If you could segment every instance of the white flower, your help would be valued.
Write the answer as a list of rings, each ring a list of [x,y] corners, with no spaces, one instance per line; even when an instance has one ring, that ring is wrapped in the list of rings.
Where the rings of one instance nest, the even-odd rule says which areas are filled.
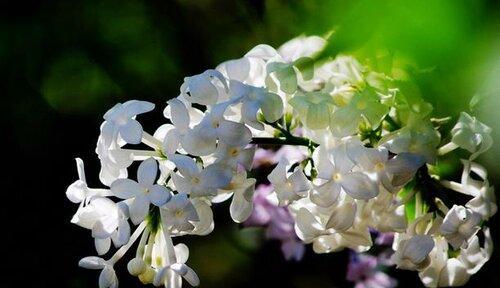
[[[335,201],[342,190],[354,199],[370,199],[376,197],[379,192],[378,187],[375,182],[362,172],[358,172],[352,171],[354,163],[348,158],[345,145],[341,145],[329,152],[325,151],[322,147],[317,148],[313,155],[313,158],[318,171],[318,177],[325,182],[316,187],[311,194],[311,200],[318,205],[326,207],[331,206]]]
[[[110,186],[112,182],[119,178],[127,178],[128,173],[126,168],[132,163],[132,160],[120,157],[114,157],[117,155],[113,152],[120,148],[119,144],[110,137],[105,137],[104,135],[100,135],[98,139],[95,151],[98,156],[101,165],[101,169],[99,175],[100,180],[105,186]]]
[[[225,187],[219,189],[219,195],[213,198],[212,201],[214,203],[218,203],[222,202],[226,200],[232,196],[232,200],[230,206],[230,214],[233,220],[237,223],[243,222],[251,215],[253,207],[253,195],[254,193],[256,180],[251,178],[247,178],[247,173],[244,171],[235,175],[230,183]]]
[[[109,249],[111,244],[112,239],[116,247],[118,247],[127,243],[130,236],[130,227],[127,221],[127,218],[122,208],[111,200],[107,198],[95,196],[89,200],[89,204],[80,207],[72,219],[71,222],[84,228],[92,230],[92,235],[94,239],[97,252],[101,255],[106,253]]]
[[[194,229],[191,231],[186,231],[187,234],[203,236],[209,234],[213,231],[215,227],[213,219],[213,213],[209,201],[205,199],[199,198],[189,199],[195,208],[197,214],[199,219],[199,221],[192,222]],[[175,233],[175,235],[179,235],[183,234],[183,231]]]
[[[268,176],[268,179],[271,183],[277,196],[280,205],[286,205],[291,202],[307,196],[310,189],[311,185],[301,168],[297,166],[292,173],[288,177],[288,170],[290,166],[287,160],[283,158]]]
[[[361,167],[363,171],[375,174],[377,179],[384,187],[387,191],[392,192],[397,191],[409,181],[413,178],[417,170],[425,163],[425,159],[421,155],[409,153],[401,153],[389,159],[389,153],[384,147],[374,148],[367,148],[361,145],[354,145],[348,149],[349,157],[355,162],[357,166]]]
[[[296,212],[296,217],[295,230],[298,237],[306,243],[313,243],[313,250],[317,253],[328,253],[341,250],[345,248],[349,248],[359,252],[368,250],[372,244],[371,236],[368,227],[361,222],[355,222],[356,206],[353,202],[347,202],[334,208],[333,211],[329,208],[325,208],[312,204],[307,204]]]
[[[217,189],[224,187],[230,183],[232,177],[232,173],[228,166],[216,163],[208,166],[203,169],[200,169],[193,159],[184,155],[174,154],[176,155],[170,155],[169,159],[174,162],[179,171],[179,174],[176,173],[172,174],[172,179],[177,190],[177,191],[189,194],[193,197],[214,196],[217,194]]]
[[[446,187],[456,191],[473,197],[465,206],[475,212],[481,214],[482,218],[486,220],[492,217],[497,211],[496,197],[495,196],[494,187],[489,185],[486,169],[482,166],[476,163],[466,160],[461,160],[464,166],[460,184],[453,181],[440,181]],[[471,175],[473,173],[479,177],[479,180],[473,179]]]
[[[110,193],[108,189],[93,189],[88,187],[86,180],[83,161],[79,158],[76,158],[77,169],[79,177],[79,180],[77,180],[68,187],[66,191],[66,195],[69,200],[74,203],[80,203],[86,199],[88,199],[93,196],[110,196]]]
[[[317,70],[317,74],[319,74],[321,78],[328,79],[335,87],[350,86],[361,88],[365,86],[364,79],[364,75],[365,70],[363,66],[354,58],[350,56],[343,55],[339,55],[333,61],[327,62],[320,66]]]
[[[383,137],[380,141],[381,145],[385,147],[390,151],[396,154],[407,153],[422,155],[425,159],[427,163],[434,164],[436,157],[436,148],[440,141],[440,135],[434,128],[432,125],[422,120],[422,121],[412,126],[406,126],[405,128],[401,129],[396,132]]]
[[[397,248],[394,254],[392,255],[391,260],[396,264],[397,268],[408,270],[422,270],[428,266],[430,262],[429,254],[435,246],[434,241],[432,237],[428,235],[414,235],[409,238],[403,239],[398,242]]]
[[[294,97],[289,101],[290,104],[299,115],[302,121],[306,127],[314,130],[328,127],[330,120],[330,116],[332,113],[334,103],[332,97],[328,93],[320,92],[309,92],[307,93],[296,93]]]
[[[479,238],[475,235],[470,239],[467,248],[460,248],[457,258],[449,258],[448,253],[448,242],[442,237],[436,237],[436,246],[430,254],[431,263],[427,268],[419,273],[420,278],[426,287],[462,286],[469,280],[470,276],[478,272],[481,268],[491,257],[493,248],[493,244],[489,229],[484,229],[484,247],[480,247]]]
[[[119,103],[105,113],[104,117],[105,121],[101,130],[104,135],[110,136],[115,140],[117,135],[126,142],[130,144],[138,144],[141,142],[143,130],[141,124],[134,119],[136,115],[148,112],[154,109],[154,104],[144,101],[131,100],[122,104]]]
[[[201,221],[196,211],[195,207],[185,193],[180,193],[173,196],[169,202],[162,206],[160,210],[162,222],[167,228],[176,231],[189,231],[195,228],[194,227],[191,221]]]
[[[200,281],[195,272],[188,266],[184,263],[188,260],[189,254],[189,250],[187,246],[181,243],[174,246],[173,245],[171,238],[164,230],[163,233],[158,233],[155,238],[155,241],[153,245],[152,258],[155,259],[153,266],[156,270],[154,278],[152,282],[156,287],[163,285],[166,287],[175,288],[182,288],[182,277],[192,286],[198,286]]]
[[[467,282],[470,276],[467,272],[466,268],[461,261],[456,258],[448,258],[448,245],[445,239],[441,237],[437,237],[435,240],[436,245],[435,246],[429,255],[430,263],[426,268],[419,273],[419,276],[423,284],[427,287],[438,287],[461,286]]]
[[[348,104],[334,111],[333,115],[330,118],[330,129],[335,137],[343,137],[351,135],[356,132],[360,122],[366,119],[372,128],[375,129],[379,126],[385,116],[389,111],[389,107],[381,103],[378,95],[373,91],[366,89],[361,92],[355,94]]]
[[[479,121],[475,117],[471,117],[468,113],[462,112],[458,121],[451,131],[452,137],[452,142],[462,148],[467,150],[472,153],[471,160],[475,158],[480,154],[484,152],[490,148],[493,144],[493,140],[490,134],[492,129]]]
[[[118,279],[112,264],[99,257],[90,256],[84,258],[79,261],[79,266],[83,268],[89,269],[102,270],[99,277],[99,288],[118,288]]]
[[[184,136],[188,133],[190,126],[190,116],[188,110],[184,104],[181,100],[175,98],[170,100],[167,102],[170,109],[170,113],[169,117],[174,127],[169,126],[168,130],[165,134],[163,142],[163,149],[166,154],[174,154],[177,150],[180,143],[183,143]]]
[[[256,147],[245,148],[240,146],[232,146],[228,145],[222,141],[220,141],[217,146],[217,149],[213,155],[217,158],[217,162],[223,163],[234,169],[237,169],[238,164],[242,166],[247,170],[251,170]]]
[[[316,239],[313,243],[313,251],[316,253],[329,253],[344,250],[342,249],[348,248],[353,250],[359,253],[367,251],[373,245],[370,234],[369,229],[366,225],[360,223],[356,225],[345,231],[321,236]]]
[[[150,202],[157,206],[160,206],[164,204],[170,199],[171,195],[167,188],[164,186],[155,184],[158,171],[158,164],[153,158],[149,158],[141,163],[138,169],[137,176],[138,182],[128,179],[118,179],[111,184],[111,192],[117,197],[124,199],[134,198],[130,206],[130,216],[133,223],[137,224],[144,220],[149,210]]]
[[[274,93],[269,92],[263,88],[246,85],[238,81],[230,81],[231,97],[237,101],[242,102],[241,111],[242,122],[258,130],[264,130],[264,125],[257,120],[257,114],[259,110],[261,110],[265,120],[272,123],[277,121],[283,114],[283,102],[280,96]]]
[[[488,227],[483,230],[484,238],[484,247],[481,247],[479,243],[479,239],[477,235],[474,235],[469,241],[467,248],[461,248],[460,254],[458,258],[464,265],[467,269],[467,273],[472,274],[470,275],[477,273],[487,261],[491,258],[493,251],[493,242]]]
[[[200,74],[189,77],[184,78],[184,82],[180,88],[181,92],[185,99],[192,103],[196,103],[204,105],[213,105],[217,103],[220,96],[223,96],[224,92],[228,89],[226,80],[222,74],[218,71],[214,70],[208,70]]]
[[[224,117],[224,113],[230,103],[226,102],[220,104],[214,105],[209,112],[208,111],[202,121],[187,133],[183,143],[189,143],[189,146],[184,145],[183,148],[189,153],[193,155],[200,156],[208,155],[215,152],[217,139],[223,141],[229,145],[239,146],[243,146],[249,143],[252,137],[251,132],[244,124],[226,120]]]
[[[239,81],[251,85],[259,87],[264,85],[265,71],[265,61],[254,57],[242,57],[242,58],[225,61],[217,66],[216,70],[220,71],[227,79]]]
[[[326,40],[318,36],[305,36],[303,35],[288,41],[278,48],[278,52],[281,56],[285,62],[292,62],[300,58],[305,57],[313,57],[317,54],[324,48],[326,44]]]
[[[480,229],[479,225],[481,221],[481,215],[461,206],[454,205],[448,212],[440,228],[440,232],[451,245],[456,249],[463,247],[472,236]]]

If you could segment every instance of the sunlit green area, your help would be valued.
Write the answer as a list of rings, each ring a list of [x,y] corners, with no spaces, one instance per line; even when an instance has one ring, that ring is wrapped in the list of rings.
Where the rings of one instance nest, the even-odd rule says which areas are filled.
[[[276,47],[300,34],[328,36],[328,45],[318,60],[346,53],[355,54],[362,63],[394,77],[413,80],[413,93],[432,103],[436,117],[452,116],[456,120],[460,111],[468,111],[493,128],[494,147],[480,159],[487,167],[495,184],[500,184],[500,29],[500,5],[494,0],[390,0],[384,1],[362,0],[257,0],[251,1],[219,0],[75,1],[33,1],[29,7],[12,8],[19,18],[0,20],[0,67],[7,82],[6,92],[11,121],[27,124],[17,127],[14,137],[32,132],[29,119],[39,119],[40,131],[35,132],[42,146],[51,143],[40,134],[52,124],[43,117],[48,113],[56,118],[73,117],[87,121],[95,126],[95,134],[81,136],[86,138],[97,137],[97,125],[104,112],[115,103],[133,99],[149,100],[157,104],[155,120],[161,119],[161,110],[169,98],[177,97],[183,77],[199,73],[229,59],[238,58],[257,44],[266,43]],[[278,245],[264,243],[263,232],[257,229],[240,231],[235,224],[228,225],[228,206],[215,209],[216,231],[208,237],[190,239],[192,266],[198,271],[204,287],[236,287],[242,283],[251,283],[247,275],[263,277],[274,268],[280,278],[290,270],[297,287],[344,287],[344,283],[334,283],[335,279],[344,279],[346,255],[307,255],[303,265],[282,260]],[[460,167],[457,158],[439,164],[440,174],[455,175]],[[67,275],[63,287],[87,287],[81,275]],[[123,274],[123,287],[135,287],[138,280]],[[493,275],[491,268],[476,277],[487,277],[486,273]],[[63,197],[62,188],[53,191]]]

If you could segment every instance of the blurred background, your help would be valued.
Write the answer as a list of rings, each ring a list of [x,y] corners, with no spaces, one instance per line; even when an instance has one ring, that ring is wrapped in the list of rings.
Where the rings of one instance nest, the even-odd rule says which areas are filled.
[[[0,1],[0,59],[3,155],[4,166],[0,207],[3,245],[2,272],[10,274],[0,279],[1,287],[96,287],[98,273],[77,268],[79,258],[95,254],[90,233],[68,222],[77,208],[65,198],[65,188],[77,178],[74,157],[84,158],[90,187],[98,185],[98,161],[94,149],[103,113],[117,102],[133,99],[148,100],[158,105],[155,112],[141,118],[146,130],[152,132],[163,120],[161,112],[168,98],[177,96],[183,77],[199,73],[227,59],[238,58],[258,43],[266,43],[276,47],[297,35],[325,35],[334,28],[327,50],[327,56],[352,52],[363,60],[383,51],[401,55],[417,67],[414,80],[425,99],[434,105],[435,116],[457,116],[460,111],[469,111],[494,128],[495,146],[479,160],[487,166],[493,184],[500,185],[500,62],[500,3],[492,0],[396,0],[380,1],[358,0],[258,0],[236,1],[209,0],[35,1]],[[285,262],[276,242],[264,242],[259,231],[242,231],[229,220],[227,206],[223,205],[215,210],[216,230],[209,236],[188,238],[191,255],[190,262],[201,278],[202,287],[349,287],[353,285],[345,280],[348,252],[316,256],[309,248],[302,262]],[[496,216],[491,224],[496,247],[493,259],[468,283],[468,287],[478,287],[496,278],[500,261],[500,226]],[[391,270],[389,274],[397,279],[402,287],[420,287],[417,273]],[[138,287],[138,280],[126,274],[123,263],[118,268],[122,287]]]

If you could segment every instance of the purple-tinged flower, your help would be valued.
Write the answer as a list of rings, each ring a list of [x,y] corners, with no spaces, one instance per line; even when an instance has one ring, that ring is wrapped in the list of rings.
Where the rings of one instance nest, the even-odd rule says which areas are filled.
[[[377,270],[378,262],[377,257],[369,255],[351,253],[350,261],[348,265],[347,274],[346,278],[348,281],[355,282],[355,288],[389,288],[396,287],[397,281],[381,271]]]
[[[287,159],[290,163],[294,163],[303,161],[307,156],[307,152],[308,154],[307,148],[299,146],[295,146],[285,145],[280,148],[275,154],[273,159],[273,163],[277,163],[282,159]]]
[[[388,233],[379,233],[376,238],[374,242],[378,245],[390,246],[393,244],[394,238],[394,233],[390,232],[386,232]]]
[[[287,207],[280,207],[269,199],[269,195],[273,190],[272,185],[261,185],[256,188],[254,195],[254,209],[250,217],[243,223],[247,226],[266,226],[266,238],[281,241],[281,249],[285,259],[298,261],[301,260],[305,252],[305,246],[296,235],[294,228],[295,222]]]
[[[252,167],[255,169],[260,167],[262,166],[275,164],[274,160],[275,156],[275,151],[266,149],[265,149],[260,148],[256,149],[255,154],[253,159],[253,163]]]

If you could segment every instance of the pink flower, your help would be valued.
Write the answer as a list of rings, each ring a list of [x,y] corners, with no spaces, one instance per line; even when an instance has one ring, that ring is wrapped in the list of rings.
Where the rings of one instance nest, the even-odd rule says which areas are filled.
[[[279,240],[282,242],[281,249],[285,259],[299,261],[303,256],[305,252],[305,246],[295,234],[294,225],[295,223],[293,218],[287,208],[277,206],[268,199],[268,195],[273,191],[272,185],[259,185],[256,189],[254,195],[254,209],[248,220],[244,222],[244,225],[249,226],[266,226],[266,238],[270,239]]]
[[[275,151],[266,149],[259,148],[257,149],[256,149],[253,161],[253,165],[251,166],[255,169],[258,168],[262,166],[275,164],[274,159],[275,155]]]
[[[392,246],[394,239],[394,233],[390,232],[386,232],[388,233],[379,233],[376,238],[375,241],[375,242],[377,245],[381,245]]]
[[[377,270],[378,262],[377,257],[369,255],[352,253],[350,259],[348,266],[347,273],[346,277],[348,281],[355,282],[355,288],[389,288],[396,287],[397,281],[381,271]]]

